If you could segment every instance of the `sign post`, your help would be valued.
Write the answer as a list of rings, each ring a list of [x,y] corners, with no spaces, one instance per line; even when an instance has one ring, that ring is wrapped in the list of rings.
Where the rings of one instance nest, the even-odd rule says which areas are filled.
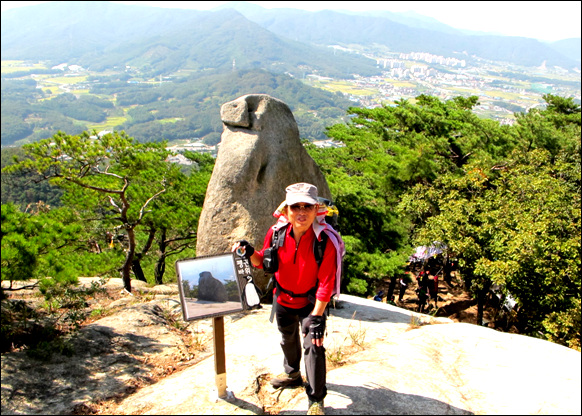
[[[213,338],[215,362],[215,379],[219,398],[223,399],[227,399],[226,380],[225,348],[224,323],[224,316],[213,317]]]
[[[213,337],[215,364],[215,382],[219,399],[227,399],[234,397],[231,392],[227,391],[226,379],[225,336],[224,315],[242,312],[260,308],[260,298],[252,279],[252,268],[250,262],[240,254],[236,258],[233,252],[180,260],[176,261],[176,269],[183,315],[185,321],[209,318],[213,318]]]

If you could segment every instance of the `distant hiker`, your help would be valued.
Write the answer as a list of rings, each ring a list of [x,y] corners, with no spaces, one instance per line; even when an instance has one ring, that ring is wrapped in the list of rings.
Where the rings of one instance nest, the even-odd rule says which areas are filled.
[[[417,278],[418,286],[416,293],[418,297],[418,312],[421,313],[423,312],[426,305],[426,302],[428,298],[428,294],[429,276],[428,271],[422,271]]]
[[[454,266],[454,264],[447,256],[443,270],[443,279],[449,287],[452,286],[452,270]]]
[[[399,291],[399,299],[398,297],[399,302],[403,302],[403,297],[409,285],[412,281],[412,280],[407,272],[401,277],[399,279],[400,286]]]
[[[442,269],[440,271],[435,265],[429,269],[428,274],[428,280],[427,285],[429,294],[434,303],[434,307],[437,308],[438,296],[438,277]]]
[[[377,301],[382,302],[384,293],[383,289],[382,291],[381,289],[373,299],[375,301]]]
[[[244,247],[245,255],[255,267],[271,269],[272,264],[277,262],[274,273],[275,283],[273,306],[277,321],[278,328],[282,335],[281,345],[284,356],[283,364],[285,372],[270,381],[273,387],[301,386],[303,382],[300,371],[302,332],[307,380],[306,392],[309,400],[308,414],[324,414],[324,399],[327,393],[326,380],[326,358],[323,344],[326,320],[325,310],[338,280],[337,272],[341,270],[341,257],[337,253],[337,244],[341,245],[341,254],[346,253],[339,235],[320,217],[317,190],[316,186],[305,183],[297,183],[286,187],[286,200],[278,210],[282,213],[277,224],[269,229],[265,238],[262,250],[257,251],[245,240],[236,242],[232,247],[233,251],[240,247]],[[319,266],[314,252],[314,248],[325,232],[329,239],[324,251],[322,260]],[[283,238],[282,245],[277,244],[279,237]]]
[[[107,231],[106,234],[106,243],[109,248],[113,248],[114,246],[114,239],[113,234],[109,231]]]
[[[398,275],[397,274],[393,274],[390,279],[389,287],[387,292],[386,295],[387,299],[390,299],[394,293],[394,289],[395,289],[397,284],[399,281]]]

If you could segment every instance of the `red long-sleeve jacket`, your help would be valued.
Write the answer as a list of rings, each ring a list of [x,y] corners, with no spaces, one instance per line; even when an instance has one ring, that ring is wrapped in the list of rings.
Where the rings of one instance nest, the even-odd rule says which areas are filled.
[[[311,226],[302,237],[297,246],[292,233],[292,224],[288,225],[285,230],[286,235],[283,246],[278,249],[279,270],[274,274],[281,287],[296,294],[307,292],[316,286],[319,280],[319,285],[315,295],[316,299],[329,303],[335,282],[336,274],[336,251],[333,244],[327,242],[321,266],[318,268],[314,253],[314,240],[316,236]],[[305,297],[294,297],[280,290],[277,302],[284,306],[297,309],[307,306],[311,302]],[[262,259],[264,250],[271,246],[273,230],[271,227],[265,238],[262,250],[258,252]],[[262,261],[258,268],[262,268]]]

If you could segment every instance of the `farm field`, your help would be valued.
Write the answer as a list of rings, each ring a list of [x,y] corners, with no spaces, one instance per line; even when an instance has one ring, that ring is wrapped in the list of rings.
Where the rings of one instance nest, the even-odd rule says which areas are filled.
[[[32,72],[39,69],[49,69],[42,63],[26,63],[25,61],[9,60],[2,60],[0,68],[2,74],[14,73],[15,72],[25,71]]]
[[[308,75],[302,81],[305,85],[343,96],[358,106],[371,108],[404,100],[415,103],[417,95],[424,94],[447,100],[457,96],[478,96],[478,104],[473,110],[479,117],[488,118],[509,124],[515,121],[514,112],[526,111],[544,103],[543,94],[550,93],[580,99],[579,77],[563,74],[558,71],[542,71],[531,68],[509,69],[500,64],[491,63],[487,65],[465,69],[443,70],[407,61],[398,69],[405,72],[384,71],[383,75],[368,78],[353,74],[351,79],[337,79]],[[135,69],[129,75],[124,69],[99,72],[87,71],[79,67],[70,67],[60,71],[42,62],[4,60],[1,67],[5,80],[35,80],[38,93],[27,99],[28,105],[43,104],[45,109],[54,112],[49,117],[52,121],[43,120],[34,110],[34,116],[24,120],[33,133],[26,137],[9,140],[17,145],[43,138],[52,123],[60,129],[76,130],[75,126],[97,131],[112,130],[122,125],[126,128],[137,124],[149,122],[149,128],[158,134],[160,125],[166,131],[182,129],[179,122],[185,117],[174,117],[171,112],[158,117],[158,110],[144,94],[145,89],[174,83],[176,79],[191,73],[189,69],[181,69],[162,78],[145,76]],[[63,94],[71,94],[80,101],[92,106],[91,115],[84,113],[85,109],[69,109],[57,117],[55,112],[61,111],[63,100],[51,105],[51,101]],[[296,117],[304,117],[304,123],[317,126],[321,117],[329,117],[330,113],[320,112],[318,108],[307,110],[298,104],[295,108]],[[119,84],[114,88],[102,87],[98,89],[93,87],[101,79],[110,79]],[[215,100],[211,90],[208,95],[199,98],[202,107]],[[95,105],[102,100],[111,101],[113,107]],[[13,118],[11,128],[18,132],[17,120]],[[131,108],[137,110],[148,107],[147,112],[130,112]],[[128,93],[139,99],[134,102],[126,98]],[[411,67],[417,72],[421,66],[422,73],[413,73]],[[4,88],[10,83],[3,83],[3,99],[5,92]],[[167,104],[174,105],[172,97]]]
[[[113,130],[117,126],[122,124],[127,121],[127,117],[123,116],[112,116],[107,118],[107,119],[104,123],[92,124],[88,125],[89,130],[96,130],[97,132],[105,130]]]

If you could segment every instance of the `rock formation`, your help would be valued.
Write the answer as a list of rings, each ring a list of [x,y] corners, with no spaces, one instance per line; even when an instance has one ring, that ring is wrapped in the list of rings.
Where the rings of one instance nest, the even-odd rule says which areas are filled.
[[[198,288],[198,299],[203,300],[217,302],[226,302],[228,299],[228,297],[226,289],[222,282],[214,277],[211,272],[205,271],[200,273],[199,283]]]
[[[331,198],[328,185],[319,168],[301,144],[297,124],[288,106],[279,100],[265,94],[253,94],[243,96],[222,106],[221,113],[224,128],[214,170],[208,187],[198,229],[197,256],[222,254],[229,251],[234,241],[245,239],[259,249],[262,245],[268,228],[274,224],[273,212],[285,198],[285,189],[288,185],[299,182],[308,182],[317,185],[320,197]],[[268,280],[262,271],[255,270],[253,277],[258,286],[264,288]]]

